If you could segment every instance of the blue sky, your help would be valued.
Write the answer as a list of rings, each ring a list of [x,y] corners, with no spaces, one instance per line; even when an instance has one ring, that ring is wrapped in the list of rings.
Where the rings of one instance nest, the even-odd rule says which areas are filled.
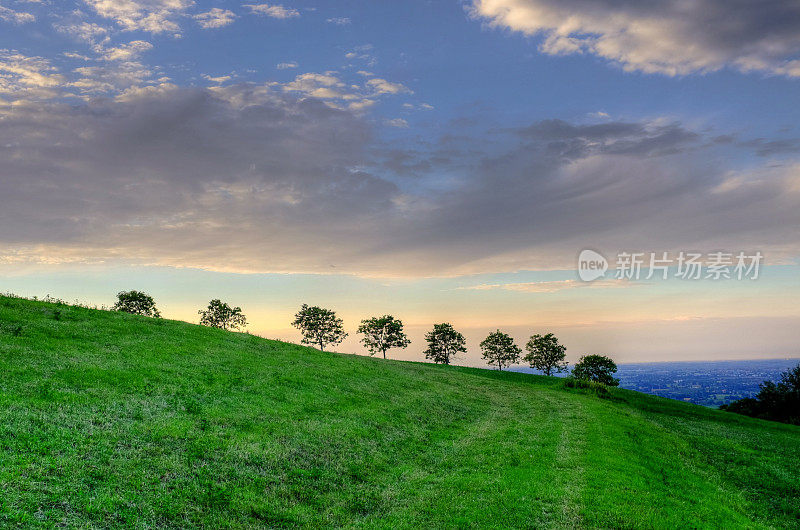
[[[140,288],[154,293],[167,316],[190,320],[211,295],[244,306],[254,332],[297,340],[287,324],[296,305],[319,302],[339,309],[353,328],[368,313],[394,312],[415,328],[414,342],[404,358],[419,358],[421,333],[435,321],[449,320],[469,331],[475,343],[495,327],[508,327],[521,342],[528,334],[558,328],[571,354],[606,353],[628,361],[797,355],[800,235],[800,109],[800,10],[794,2],[742,5],[717,0],[647,4],[631,1],[482,0],[431,2],[237,2],[174,0],[83,0],[72,2],[0,0],[0,286],[4,290],[110,304],[117,289]],[[765,275],[753,284],[672,281],[576,288],[575,257],[584,248],[598,249],[610,257],[620,251],[763,251]],[[676,344],[653,347],[651,337],[668,334]],[[473,350],[463,363],[481,364]],[[362,351],[353,339],[342,351]]]

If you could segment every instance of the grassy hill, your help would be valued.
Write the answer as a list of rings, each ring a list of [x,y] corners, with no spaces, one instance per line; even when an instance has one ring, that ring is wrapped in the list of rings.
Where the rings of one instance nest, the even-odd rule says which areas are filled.
[[[724,528],[797,527],[800,523],[800,428],[761,421],[619,389],[604,399],[589,391],[567,388],[555,378],[395,361],[321,352],[300,346],[176,322],[4,297],[0,297],[0,526],[135,527],[281,527],[334,525],[360,527],[537,527]]]

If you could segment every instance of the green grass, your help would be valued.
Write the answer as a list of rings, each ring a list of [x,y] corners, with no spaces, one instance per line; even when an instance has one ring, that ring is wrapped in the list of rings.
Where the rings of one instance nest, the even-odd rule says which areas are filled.
[[[800,429],[618,389],[606,395],[591,388],[568,388],[558,379],[511,373],[393,361],[322,352],[295,345],[176,322],[4,297],[0,297],[0,527],[278,527],[319,526],[432,528],[437,527],[790,528],[800,526]]]

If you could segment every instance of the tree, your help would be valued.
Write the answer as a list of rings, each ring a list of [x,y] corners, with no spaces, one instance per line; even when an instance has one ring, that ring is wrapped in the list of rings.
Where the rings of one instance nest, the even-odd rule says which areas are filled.
[[[582,357],[575,366],[572,372],[573,378],[598,382],[610,386],[619,386],[619,379],[614,378],[613,374],[617,371],[617,367],[613,360],[608,357],[599,355],[588,355]]]
[[[386,351],[391,348],[405,348],[411,343],[403,331],[403,322],[390,315],[385,315],[381,317],[375,317],[362,321],[357,331],[365,336],[360,340],[372,355],[382,352],[384,360],[386,357]]]
[[[303,304],[300,311],[295,316],[295,321],[291,324],[300,330],[303,336],[302,343],[309,344],[318,345],[320,350],[324,351],[325,346],[331,344],[336,345],[342,342],[347,335],[343,328],[343,321],[337,317],[334,311],[315,306],[313,307]]]
[[[132,290],[128,291],[119,292],[117,296],[118,300],[113,307],[113,310],[134,314],[158,318],[162,317],[157,309],[153,298],[145,293],[140,291]]]
[[[444,323],[440,324],[435,324],[432,331],[428,332],[425,337],[429,347],[424,351],[426,358],[436,363],[441,364],[449,365],[452,358],[459,353],[466,353],[465,339],[463,335],[455,330],[449,323]]]
[[[499,330],[490,334],[481,343],[482,355],[489,365],[496,365],[501,372],[504,365],[507,367],[519,361],[522,351],[514,342],[512,338],[507,334]]]
[[[227,330],[233,330],[242,329],[247,325],[246,318],[240,307],[233,308],[227,304],[218,299],[211,300],[206,310],[199,310],[197,313],[201,315],[200,324],[211,327]]]
[[[759,393],[753,398],[744,398],[719,407],[723,410],[759,418],[800,425],[800,363],[794,368],[782,373],[778,382],[768,381],[761,382]]]
[[[523,359],[528,362],[532,368],[539,370],[548,376],[565,371],[567,368],[567,361],[565,363],[566,347],[560,344],[554,333],[548,333],[544,335],[536,334],[532,336],[526,345],[527,353]]]

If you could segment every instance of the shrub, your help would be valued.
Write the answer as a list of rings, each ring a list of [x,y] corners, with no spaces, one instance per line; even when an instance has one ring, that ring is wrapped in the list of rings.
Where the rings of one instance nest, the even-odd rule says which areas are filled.
[[[599,382],[581,379],[577,379],[573,377],[566,377],[563,381],[563,386],[566,388],[588,390],[596,394],[601,397],[610,397],[611,394],[607,386]]]
[[[160,313],[157,309],[153,298],[145,293],[140,291],[132,290],[118,293],[117,297],[118,301],[113,307],[114,310],[122,312],[157,318],[160,318]]]

